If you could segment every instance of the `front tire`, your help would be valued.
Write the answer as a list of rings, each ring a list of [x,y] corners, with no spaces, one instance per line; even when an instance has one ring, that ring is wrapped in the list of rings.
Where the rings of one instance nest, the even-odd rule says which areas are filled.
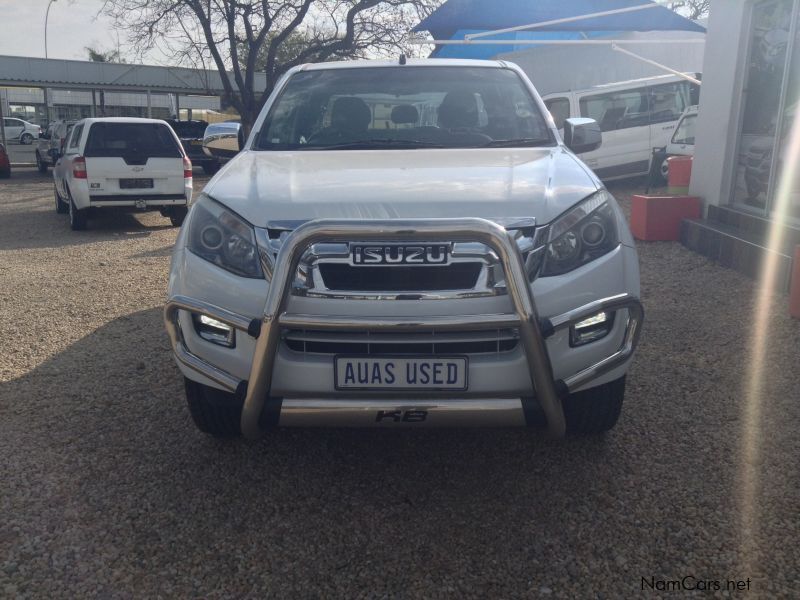
[[[29,145],[31,144],[33,140],[33,136],[29,133],[25,133],[21,135],[20,139],[20,143],[24,145]]]
[[[42,159],[40,154],[37,150],[35,154],[36,166],[40,174],[46,174],[48,170],[48,165]]]
[[[86,209],[81,210],[77,209],[74,202],[70,196],[68,207],[70,226],[73,231],[81,231],[86,230],[88,221],[87,213]]]
[[[190,414],[197,428],[203,432],[219,438],[233,438],[241,435],[240,425],[243,400],[235,394],[216,389],[184,378],[186,398]]]
[[[594,388],[570,394],[564,399],[563,403],[568,433],[583,435],[599,434],[614,428],[620,416],[624,396],[626,376],[618,379]]]

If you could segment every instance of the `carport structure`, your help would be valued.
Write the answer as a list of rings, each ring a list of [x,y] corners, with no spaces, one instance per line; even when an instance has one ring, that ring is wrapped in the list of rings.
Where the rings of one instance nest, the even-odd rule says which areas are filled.
[[[180,96],[201,95],[224,95],[224,89],[218,72],[213,70],[194,69],[179,67],[166,67],[136,64],[113,63],[7,56],[0,56],[0,86],[42,88],[49,121],[51,101],[48,97],[50,90],[56,89],[92,91],[91,116],[97,116],[97,92],[130,92],[147,94],[147,115],[151,117],[152,107],[151,94],[172,94],[175,98],[177,115],[180,107]],[[264,91],[266,84],[264,73],[255,73],[255,91]]]

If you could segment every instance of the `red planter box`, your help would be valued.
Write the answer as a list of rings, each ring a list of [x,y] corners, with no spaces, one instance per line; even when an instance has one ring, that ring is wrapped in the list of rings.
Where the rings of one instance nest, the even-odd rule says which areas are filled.
[[[682,219],[693,218],[701,218],[701,198],[692,196],[655,196],[633,195],[631,199],[631,214],[630,218],[631,230],[636,239],[648,241],[678,241],[680,236],[680,227]]]

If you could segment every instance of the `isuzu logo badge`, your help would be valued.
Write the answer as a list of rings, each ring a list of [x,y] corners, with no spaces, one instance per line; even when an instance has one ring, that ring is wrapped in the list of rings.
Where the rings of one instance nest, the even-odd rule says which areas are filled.
[[[415,245],[395,244],[350,244],[351,262],[355,265],[390,265],[394,264],[411,266],[416,265],[439,265],[448,263],[449,244],[419,244]]]

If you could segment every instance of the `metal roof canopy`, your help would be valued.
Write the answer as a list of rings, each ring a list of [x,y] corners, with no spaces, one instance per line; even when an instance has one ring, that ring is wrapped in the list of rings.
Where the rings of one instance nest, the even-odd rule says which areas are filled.
[[[683,78],[699,86],[701,81],[686,74],[621,47],[622,44],[650,43],[703,43],[705,40],[629,40],[607,39],[532,40],[508,39],[481,39],[492,36],[531,30],[555,30],[580,31],[587,21],[594,24],[585,30],[627,29],[619,25],[612,27],[605,21],[600,20],[609,17],[627,16],[632,13],[639,14],[645,10],[649,13],[656,9],[660,11],[665,10],[675,17],[690,24],[691,28],[685,25],[670,27],[656,26],[651,22],[638,25],[644,30],[685,30],[706,32],[704,28],[649,0],[642,4],[637,4],[628,0],[620,0],[625,6],[603,11],[572,15],[522,25],[510,24],[500,29],[487,30],[465,35],[464,39],[409,40],[411,45],[511,45],[515,46],[528,45],[610,45],[611,49]],[[433,32],[434,27],[430,23],[440,10],[452,4],[465,3],[471,8],[476,8],[482,0],[450,0],[411,31],[427,30]],[[516,18],[520,15],[502,15],[500,19]],[[517,0],[512,0],[508,3],[518,10]],[[546,6],[547,10],[553,11],[554,6]],[[627,25],[633,31],[637,26]],[[473,14],[467,18],[475,18]]]
[[[680,30],[705,32],[705,28],[650,0],[448,0],[412,30],[416,32],[428,30],[435,39],[449,39],[459,30],[484,30],[488,33],[475,34],[468,37],[482,37],[508,32],[529,30],[533,24],[542,31],[631,31]]]
[[[74,89],[91,89],[109,91],[145,92],[208,95],[222,95],[224,91],[219,73],[215,71],[184,68],[131,64],[36,58],[12,56],[0,56],[0,86],[40,87]],[[263,91],[267,85],[265,73],[256,73],[254,85],[256,91]]]

